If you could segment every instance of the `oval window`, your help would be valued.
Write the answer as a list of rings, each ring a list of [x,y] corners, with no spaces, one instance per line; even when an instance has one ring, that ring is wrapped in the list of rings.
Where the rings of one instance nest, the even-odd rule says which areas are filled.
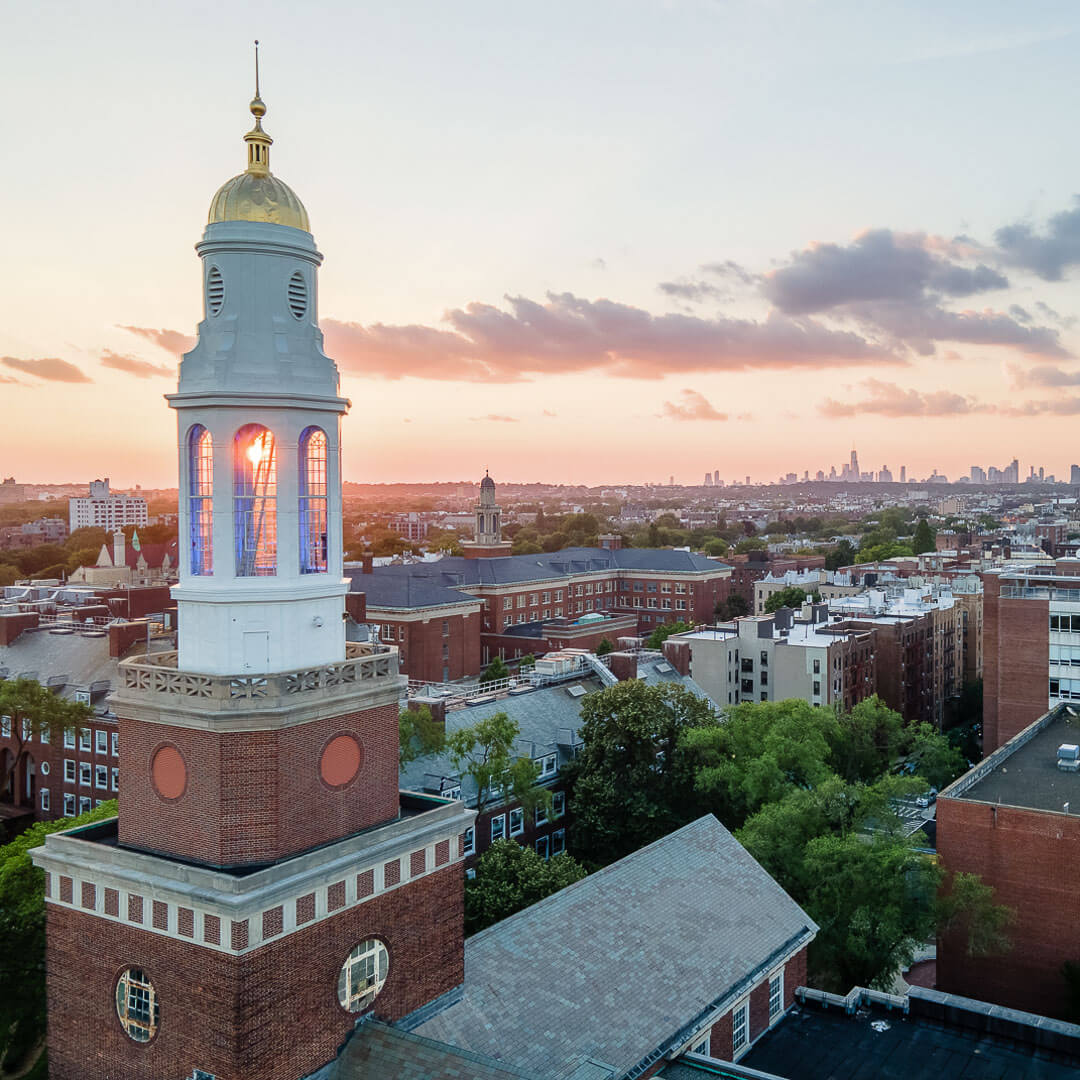
[[[388,970],[388,952],[383,942],[376,938],[369,938],[354,947],[346,958],[340,971],[338,983],[338,999],[343,1008],[352,1013],[360,1012],[370,1008],[385,982]]]
[[[120,976],[116,988],[116,1011],[125,1032],[135,1042],[149,1042],[157,1032],[159,1020],[159,1005],[153,985],[141,969],[129,968]]]
[[[303,318],[307,309],[307,288],[305,280],[301,272],[297,271],[291,275],[288,284],[288,305],[293,316],[299,320]]]
[[[222,275],[218,267],[214,266],[209,269],[207,277],[207,308],[210,316],[217,316],[222,309],[224,298],[224,284]]]

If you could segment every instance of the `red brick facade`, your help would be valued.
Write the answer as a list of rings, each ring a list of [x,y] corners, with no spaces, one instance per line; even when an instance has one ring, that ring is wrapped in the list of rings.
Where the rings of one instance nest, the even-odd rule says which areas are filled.
[[[410,678],[434,682],[453,681],[477,674],[482,670],[481,649],[481,615],[478,609],[465,613],[458,612],[442,615],[435,609],[406,616],[401,613],[371,608],[367,613],[368,620],[379,625],[381,640],[398,647],[402,673],[407,673]]]
[[[1000,596],[1001,580],[997,574],[987,574],[983,576],[984,594],[983,625],[983,675],[984,679],[983,752],[989,754],[1037,719],[1048,708],[1049,600],[1044,596],[1013,598]]]
[[[381,938],[389,952],[388,978],[373,1011],[384,1019],[395,1021],[463,980],[463,904],[460,863],[368,901],[239,958],[53,905],[48,905],[48,991],[50,1080],[159,1080],[188,1077],[196,1067],[222,1080],[297,1080],[332,1059],[356,1020],[337,1003],[337,979],[349,949],[368,937]],[[158,1035],[142,1046],[129,1039],[119,1024],[115,1000],[116,979],[129,967],[141,968],[152,983],[161,1005]]]
[[[272,731],[214,733],[120,718],[121,764],[126,779],[120,798],[120,840],[124,845],[220,866],[268,863],[396,818],[398,811],[397,703]],[[363,751],[358,773],[344,786],[330,787],[320,774],[321,755],[331,739],[345,732],[355,737]],[[163,799],[150,775],[155,755],[162,746],[176,747],[184,761],[187,781],[179,798]]]
[[[995,902],[1014,908],[1017,919],[1007,932],[1014,945],[1007,954],[984,958],[968,956],[958,935],[938,939],[937,989],[1059,1019],[1066,1017],[1066,985],[1060,969],[1066,959],[1080,964],[1080,892],[1076,890],[1074,869],[1080,856],[1080,817],[944,797],[938,804],[938,854],[947,871],[974,873],[995,889]]]

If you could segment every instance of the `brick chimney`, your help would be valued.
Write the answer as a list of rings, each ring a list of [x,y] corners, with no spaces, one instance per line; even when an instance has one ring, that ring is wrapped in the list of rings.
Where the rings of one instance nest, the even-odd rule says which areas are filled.
[[[610,669],[620,682],[632,680],[638,678],[637,657],[631,652],[611,652],[607,658]]]
[[[363,553],[361,559],[362,573],[367,574],[371,574],[373,571],[373,552],[369,550]]]

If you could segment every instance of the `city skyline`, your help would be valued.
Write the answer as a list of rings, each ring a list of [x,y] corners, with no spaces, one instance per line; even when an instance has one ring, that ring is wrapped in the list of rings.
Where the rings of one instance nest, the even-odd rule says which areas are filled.
[[[1065,478],[1070,418],[1080,411],[1077,315],[1069,277],[1080,261],[1079,150],[1059,137],[1060,120],[1074,111],[1071,65],[1080,18],[1054,5],[896,5],[869,13],[843,3],[813,13],[796,4],[640,2],[526,12],[470,2],[446,25],[437,6],[360,13],[336,3],[302,11],[279,4],[177,14],[122,4],[86,14],[24,9],[9,18],[10,61],[0,78],[17,109],[8,142],[24,166],[11,174],[10,259],[0,289],[0,374],[7,418],[0,436],[0,471],[47,483],[81,479],[87,464],[119,486],[164,486],[175,470],[175,435],[155,418],[202,312],[188,256],[226,162],[241,170],[253,32],[263,34],[267,129],[275,139],[275,171],[302,195],[327,259],[320,300],[327,346],[355,408],[345,427],[345,476],[360,482],[433,482],[492,471],[502,479],[615,484],[675,473],[691,484],[706,470],[772,480],[795,460],[844,461],[853,442],[872,447],[864,462],[957,478],[975,462],[1015,456]],[[70,117],[70,84],[81,87],[77,124]]]

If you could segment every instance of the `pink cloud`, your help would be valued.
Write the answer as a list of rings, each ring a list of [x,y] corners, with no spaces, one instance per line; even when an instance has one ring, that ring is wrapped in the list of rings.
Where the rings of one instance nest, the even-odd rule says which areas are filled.
[[[691,389],[683,389],[681,393],[681,400],[678,404],[667,400],[663,404],[663,416],[670,419],[685,421],[726,421],[729,416],[716,410],[704,396]]]
[[[101,359],[102,366],[127,373],[139,378],[148,378],[154,376],[175,376],[175,370],[165,365],[156,365],[137,358],[129,354],[118,354],[110,350],[104,350]]]
[[[196,342],[196,338],[171,329],[161,329],[149,328],[126,325],[119,325],[119,327],[143,338],[179,357],[193,348]]]
[[[59,358],[24,359],[6,356],[0,359],[4,365],[48,381],[72,383],[88,383],[92,381],[80,368],[69,362]]]
[[[996,407],[978,403],[975,399],[948,391],[935,391],[923,392],[913,389],[905,389],[893,383],[888,383],[873,379],[866,379],[861,384],[868,392],[868,396],[857,402],[841,402],[828,397],[819,406],[819,412],[830,417],[848,417],[868,413],[892,417],[921,416],[951,416],[994,411]]]

